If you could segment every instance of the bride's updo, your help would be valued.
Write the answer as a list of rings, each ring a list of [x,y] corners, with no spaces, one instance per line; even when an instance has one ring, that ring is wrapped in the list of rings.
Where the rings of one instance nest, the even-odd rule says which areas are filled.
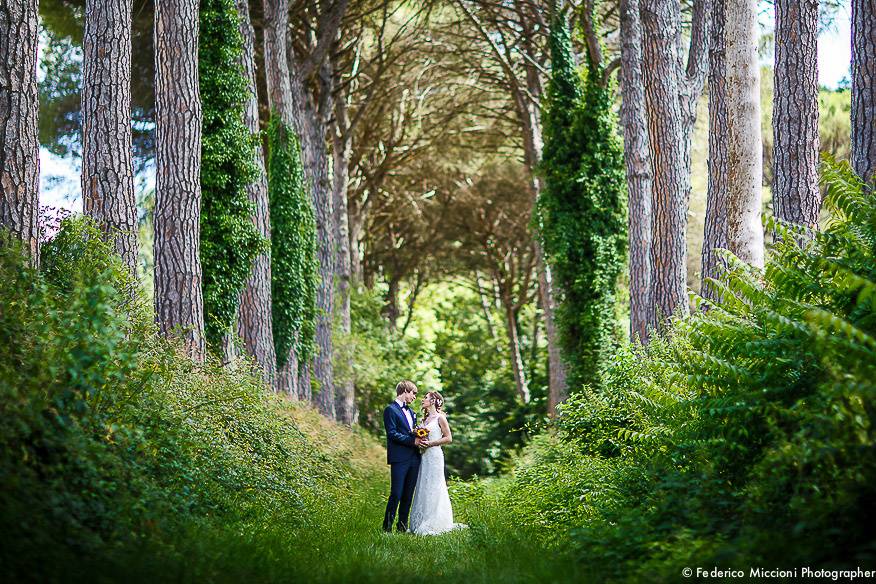
[[[439,392],[435,391],[430,391],[425,395],[432,398],[435,406],[436,412],[443,412],[444,398]],[[428,410],[424,406],[423,410],[424,416],[428,414]]]

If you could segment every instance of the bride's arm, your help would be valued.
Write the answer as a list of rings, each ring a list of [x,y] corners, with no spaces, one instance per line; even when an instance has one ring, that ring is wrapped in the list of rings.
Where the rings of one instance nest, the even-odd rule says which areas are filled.
[[[445,415],[440,415],[438,418],[439,425],[442,431],[442,438],[435,441],[430,442],[429,446],[436,446],[444,444],[448,444],[452,442],[452,436],[450,428],[447,420]]]

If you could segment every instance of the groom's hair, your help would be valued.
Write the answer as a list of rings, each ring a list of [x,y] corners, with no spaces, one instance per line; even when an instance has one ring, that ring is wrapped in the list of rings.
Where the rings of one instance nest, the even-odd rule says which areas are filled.
[[[397,396],[417,390],[417,386],[411,381],[407,380],[401,380],[396,386]]]

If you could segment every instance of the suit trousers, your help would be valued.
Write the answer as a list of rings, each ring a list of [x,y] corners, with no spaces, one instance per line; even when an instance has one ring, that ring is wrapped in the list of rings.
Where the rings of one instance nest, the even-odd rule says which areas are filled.
[[[420,465],[420,456],[413,456],[406,461],[391,464],[391,485],[390,494],[385,513],[383,527],[384,531],[390,531],[398,508],[398,516],[397,531],[407,531],[408,520]]]

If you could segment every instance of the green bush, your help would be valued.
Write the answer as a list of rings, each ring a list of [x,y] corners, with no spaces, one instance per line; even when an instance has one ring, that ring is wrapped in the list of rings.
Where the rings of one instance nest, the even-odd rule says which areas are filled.
[[[268,393],[256,375],[222,368],[216,363],[195,366],[176,345],[157,336],[148,310],[131,291],[129,274],[88,219],[66,219],[57,237],[43,246],[41,273],[29,268],[20,249],[0,245],[0,515],[0,557],[5,577],[33,580],[85,578],[74,567],[122,560],[122,553],[146,545],[172,557],[175,539],[198,524],[213,524],[248,532],[281,515],[288,524],[300,523],[317,504],[350,477],[350,465],[323,452],[297,428],[287,404]]]
[[[724,300],[674,323],[669,340],[656,339],[646,348],[628,347],[617,354],[599,389],[585,388],[563,405],[555,436],[542,436],[528,447],[501,493],[510,511],[543,524],[546,538],[556,529],[569,530],[580,550],[585,573],[623,581],[667,581],[687,565],[741,567],[754,565],[873,566],[876,562],[873,503],[876,492],[876,449],[874,445],[874,395],[876,384],[876,194],[857,179],[847,165],[827,164],[824,169],[830,223],[812,239],[796,228],[770,224],[781,234],[762,272],[753,270],[728,254],[729,268],[719,283]]]

